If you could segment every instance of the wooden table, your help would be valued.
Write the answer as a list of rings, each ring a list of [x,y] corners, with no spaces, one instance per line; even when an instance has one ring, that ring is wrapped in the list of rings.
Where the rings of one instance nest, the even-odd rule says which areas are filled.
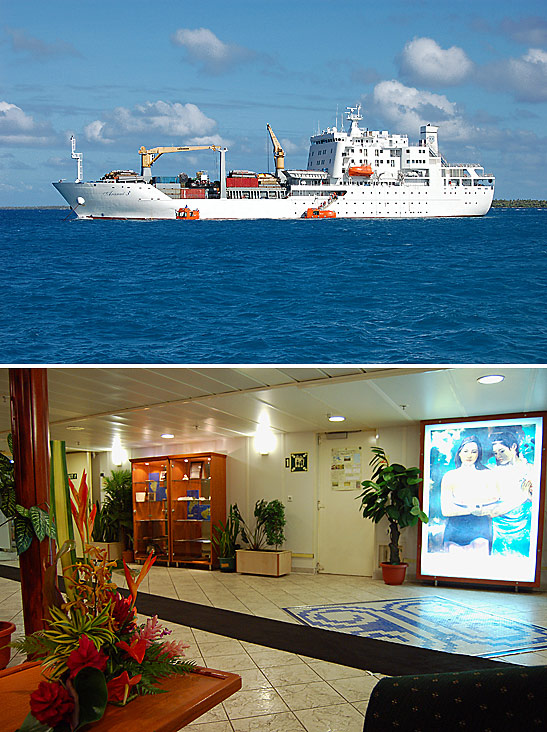
[[[138,697],[123,708],[109,704],[102,719],[89,727],[90,732],[127,732],[132,729],[137,729],[141,732],[175,732],[223,701],[241,688],[241,677],[232,673],[197,667],[196,671],[184,676],[174,676],[162,681],[160,687],[170,693]],[[29,698],[42,679],[40,663],[26,663],[0,671],[0,732],[15,732],[30,711]]]

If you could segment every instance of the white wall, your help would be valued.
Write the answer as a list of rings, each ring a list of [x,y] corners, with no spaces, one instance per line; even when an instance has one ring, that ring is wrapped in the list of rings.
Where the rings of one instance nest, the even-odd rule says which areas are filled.
[[[420,430],[418,426],[412,425],[407,427],[385,428],[378,430],[377,445],[382,447],[388,456],[390,462],[398,462],[407,467],[420,466]],[[409,578],[415,577],[416,571],[417,543],[417,527],[408,527],[401,532],[400,543],[403,549],[403,558],[409,565],[407,572]],[[374,578],[381,578],[381,570],[378,566],[379,545],[389,544],[389,528],[388,521],[384,518],[376,525],[375,544],[376,555],[374,565],[377,569],[373,573]]]
[[[289,433],[278,439],[277,445],[267,456],[256,453],[252,438],[245,437],[186,443],[172,443],[152,451],[133,450],[131,457],[151,457],[159,455],[212,451],[227,454],[227,505],[237,503],[243,515],[252,522],[252,513],[256,501],[262,498],[269,500],[277,498],[284,503],[286,511],[285,546],[293,551],[293,569],[303,571],[314,571],[317,551],[317,517],[316,504],[318,493],[318,446],[317,435],[311,432]],[[420,466],[420,429],[416,424],[405,427],[379,428],[376,444],[384,448],[390,459],[409,467]],[[404,560],[409,563],[408,574],[409,578],[415,577],[417,549],[417,526],[403,530],[401,537]],[[292,473],[285,466],[285,459],[293,452],[308,452],[309,471],[300,473]],[[375,568],[378,562],[379,545],[389,544],[388,525],[385,519],[375,527],[375,555],[373,561]],[[542,588],[547,586],[547,523],[546,519],[543,538],[544,558],[542,565]],[[108,463],[111,453],[105,453],[95,458],[100,460],[101,470],[108,474],[113,467]],[[372,576],[381,577],[379,567]]]

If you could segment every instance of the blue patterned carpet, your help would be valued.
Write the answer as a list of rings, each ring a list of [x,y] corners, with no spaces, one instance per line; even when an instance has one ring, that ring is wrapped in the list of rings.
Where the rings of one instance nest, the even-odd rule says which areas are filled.
[[[498,656],[547,648],[547,629],[534,625],[501,617],[492,613],[474,609],[439,597],[328,605],[291,607],[283,609],[305,624],[310,626],[338,632],[447,652],[492,658]]]

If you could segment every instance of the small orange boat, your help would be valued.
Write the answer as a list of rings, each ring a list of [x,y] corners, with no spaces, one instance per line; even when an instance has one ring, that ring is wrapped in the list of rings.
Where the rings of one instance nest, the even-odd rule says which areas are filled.
[[[305,218],[336,218],[336,212],[329,210],[320,209],[316,208],[308,208],[305,215]]]
[[[370,165],[361,165],[357,166],[353,166],[349,167],[348,171],[348,175],[354,177],[368,177],[372,176],[374,171]]]
[[[196,220],[200,218],[199,209],[192,210],[188,207],[177,209],[176,214],[176,219],[187,219]]]

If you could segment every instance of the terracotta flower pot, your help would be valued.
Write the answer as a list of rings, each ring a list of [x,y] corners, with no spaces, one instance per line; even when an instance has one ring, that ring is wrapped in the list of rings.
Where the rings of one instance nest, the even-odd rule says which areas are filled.
[[[15,630],[15,626],[13,623],[6,621],[0,621],[0,669],[6,668],[10,659],[11,650],[8,645],[11,641],[11,637]]]
[[[381,565],[384,583],[390,585],[399,585],[403,583],[405,578],[406,569],[408,565],[407,563],[398,564],[396,565],[382,562]]]

